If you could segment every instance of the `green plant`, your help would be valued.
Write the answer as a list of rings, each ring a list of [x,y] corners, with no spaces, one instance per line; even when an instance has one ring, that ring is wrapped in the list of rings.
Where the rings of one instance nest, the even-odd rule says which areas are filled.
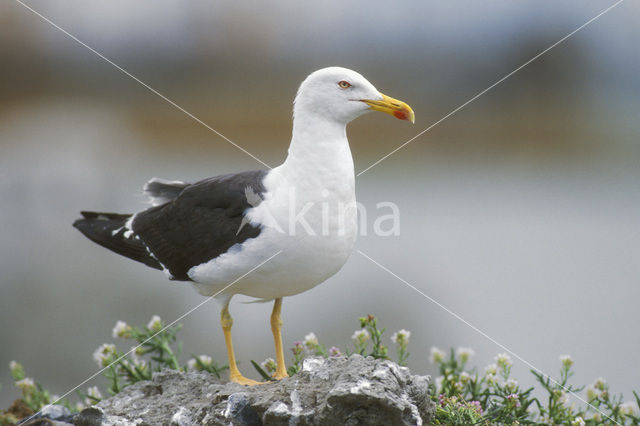
[[[109,381],[108,390],[110,394],[117,394],[124,387],[143,380],[150,380],[153,373],[167,368],[169,369],[185,371],[190,370],[207,371],[219,377],[226,366],[218,366],[208,355],[192,356],[185,367],[180,365],[179,358],[182,351],[182,343],[178,342],[176,336],[182,325],[165,327],[160,317],[154,315],[145,327],[133,327],[122,321],[118,321],[112,331],[112,337],[127,340],[133,340],[138,344],[126,353],[119,352],[114,344],[103,344],[94,353],[93,358],[99,366],[105,369],[103,373]],[[92,402],[98,402],[99,398],[89,396]]]
[[[354,350],[346,349],[345,355],[357,353],[364,356],[371,356],[377,359],[388,359],[388,348],[382,342],[385,329],[378,329],[376,316],[371,315],[359,318],[360,328],[354,331],[351,337],[354,345]],[[328,358],[342,356],[343,352],[337,346],[332,346],[327,350],[325,345],[320,343],[315,333],[311,332],[301,341],[295,341],[291,350],[293,357],[291,364],[288,368],[289,377],[296,374],[302,369],[302,363],[306,357],[312,356]],[[411,332],[402,329],[392,335],[391,340],[397,347],[398,361],[399,365],[406,365],[409,354],[407,349]],[[267,358],[261,364],[251,360],[253,366],[265,380],[271,380],[271,374],[275,373],[276,363],[272,358]]]
[[[589,405],[572,403],[569,395],[581,392],[585,387],[576,387],[568,382],[573,375],[572,368],[574,363],[569,355],[560,356],[561,366],[559,379],[555,380],[535,371],[531,371],[548,397],[543,402],[533,396],[534,387],[523,389],[511,375],[512,361],[508,354],[500,354],[495,357],[495,363],[486,366],[482,374],[477,369],[468,367],[468,362],[474,352],[468,348],[451,349],[448,355],[437,348],[431,348],[431,361],[438,366],[440,374],[432,388],[432,398],[437,404],[435,424],[442,425],[466,425],[470,424],[503,425],[528,424],[575,425],[640,425],[640,419],[637,413],[640,400],[634,391],[635,401],[622,402],[622,396],[612,397],[605,381],[598,378],[587,390]]]
[[[391,337],[392,342],[396,344],[397,350],[398,364],[402,366],[406,366],[408,358],[410,354],[407,350],[408,345],[411,332],[403,329],[393,334]]]
[[[46,390],[40,384],[35,382],[32,378],[26,377],[23,366],[19,362],[12,361],[10,364],[10,371],[13,378],[15,386],[20,389],[22,398],[27,407],[36,412],[41,407],[49,403],[51,399],[50,393]]]
[[[371,352],[368,355],[378,359],[389,359],[388,354],[388,349],[382,342],[382,335],[386,329],[378,329],[376,316],[369,315],[366,317],[361,317],[359,318],[361,330],[355,332],[352,337],[356,342],[356,349],[360,355],[365,355],[368,345],[368,338],[370,335],[372,346]],[[361,338],[364,333],[365,338],[361,340]]]
[[[433,388],[432,396],[438,407],[436,415],[436,424],[468,424],[469,419],[477,417],[477,421],[493,423],[498,420],[504,424],[525,423],[530,414],[528,410],[533,401],[531,397],[532,388],[524,390],[510,377],[512,361],[507,354],[501,354],[496,357],[496,363],[489,365],[485,370],[484,376],[479,374],[474,370],[467,370],[468,360],[475,354],[470,348],[460,348],[456,351],[451,349],[448,355],[436,348],[431,349],[431,361],[439,366],[441,376],[436,379],[436,384]]]
[[[11,361],[9,367],[15,386],[21,391],[21,399],[17,401],[13,405],[14,410],[10,410],[0,413],[0,425],[8,425],[17,423],[19,418],[14,411],[20,411],[22,416],[32,415],[43,407],[56,401],[58,405],[63,405],[71,409],[68,401],[60,399],[57,395],[53,395],[40,384],[34,381],[33,379],[26,376],[23,366],[19,363],[15,361]]]

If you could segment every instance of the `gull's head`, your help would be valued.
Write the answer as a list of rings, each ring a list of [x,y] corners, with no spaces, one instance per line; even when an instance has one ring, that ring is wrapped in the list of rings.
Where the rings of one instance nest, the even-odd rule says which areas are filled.
[[[330,67],[318,70],[309,75],[301,84],[295,99],[294,115],[297,117],[302,114],[315,116],[345,124],[370,111],[379,111],[387,113],[399,119],[414,122],[414,111],[405,103],[380,93],[370,82],[357,72],[349,69],[338,67]]]

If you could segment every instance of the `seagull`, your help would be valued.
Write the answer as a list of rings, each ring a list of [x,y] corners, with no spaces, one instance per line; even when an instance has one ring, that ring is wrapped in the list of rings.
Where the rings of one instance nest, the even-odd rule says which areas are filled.
[[[347,68],[329,67],[312,72],[301,84],[294,101],[292,138],[285,161],[276,168],[221,175],[190,183],[153,178],[143,187],[153,206],[134,214],[103,213],[83,211],[73,225],[90,240],[118,254],[165,272],[169,279],[190,282],[202,296],[214,296],[222,304],[221,321],[228,357],[230,381],[247,386],[260,383],[243,376],[238,369],[233,348],[231,330],[233,321],[228,309],[233,294],[241,294],[263,301],[274,301],[270,322],[274,339],[277,368],[272,378],[279,380],[288,376],[283,353],[281,309],[283,297],[292,296],[313,288],[338,272],[348,259],[356,238],[357,228],[354,165],[346,133],[347,123],[370,111],[381,111],[402,120],[414,122],[414,112],[406,103],[382,94],[360,74]]]

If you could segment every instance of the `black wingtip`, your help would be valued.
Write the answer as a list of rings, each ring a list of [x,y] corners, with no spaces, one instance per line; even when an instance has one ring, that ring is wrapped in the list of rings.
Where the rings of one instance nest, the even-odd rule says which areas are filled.
[[[156,269],[163,270],[162,265],[150,255],[145,245],[139,240],[132,238],[125,237],[125,232],[124,228],[126,221],[130,219],[131,214],[103,213],[99,212],[81,211],[83,217],[74,221],[73,226],[92,241],[116,253],[145,264]]]
[[[130,214],[108,213],[103,212],[85,211],[80,212],[84,219],[112,220],[125,220],[132,216]]]
[[[72,226],[77,229],[84,233],[82,230],[86,228],[87,222],[88,220],[97,219],[100,214],[101,213],[86,211],[81,211],[82,218],[77,219],[73,222]]]
[[[89,219],[97,217],[98,213],[97,212],[85,211],[81,211],[80,213],[85,219]]]

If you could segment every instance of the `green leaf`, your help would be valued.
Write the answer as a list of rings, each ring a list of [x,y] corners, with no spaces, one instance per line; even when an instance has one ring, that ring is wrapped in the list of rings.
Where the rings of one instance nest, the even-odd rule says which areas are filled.
[[[251,362],[254,367],[264,380],[269,381],[274,381],[274,380],[268,373],[264,371],[260,365],[253,360],[251,360]]]

